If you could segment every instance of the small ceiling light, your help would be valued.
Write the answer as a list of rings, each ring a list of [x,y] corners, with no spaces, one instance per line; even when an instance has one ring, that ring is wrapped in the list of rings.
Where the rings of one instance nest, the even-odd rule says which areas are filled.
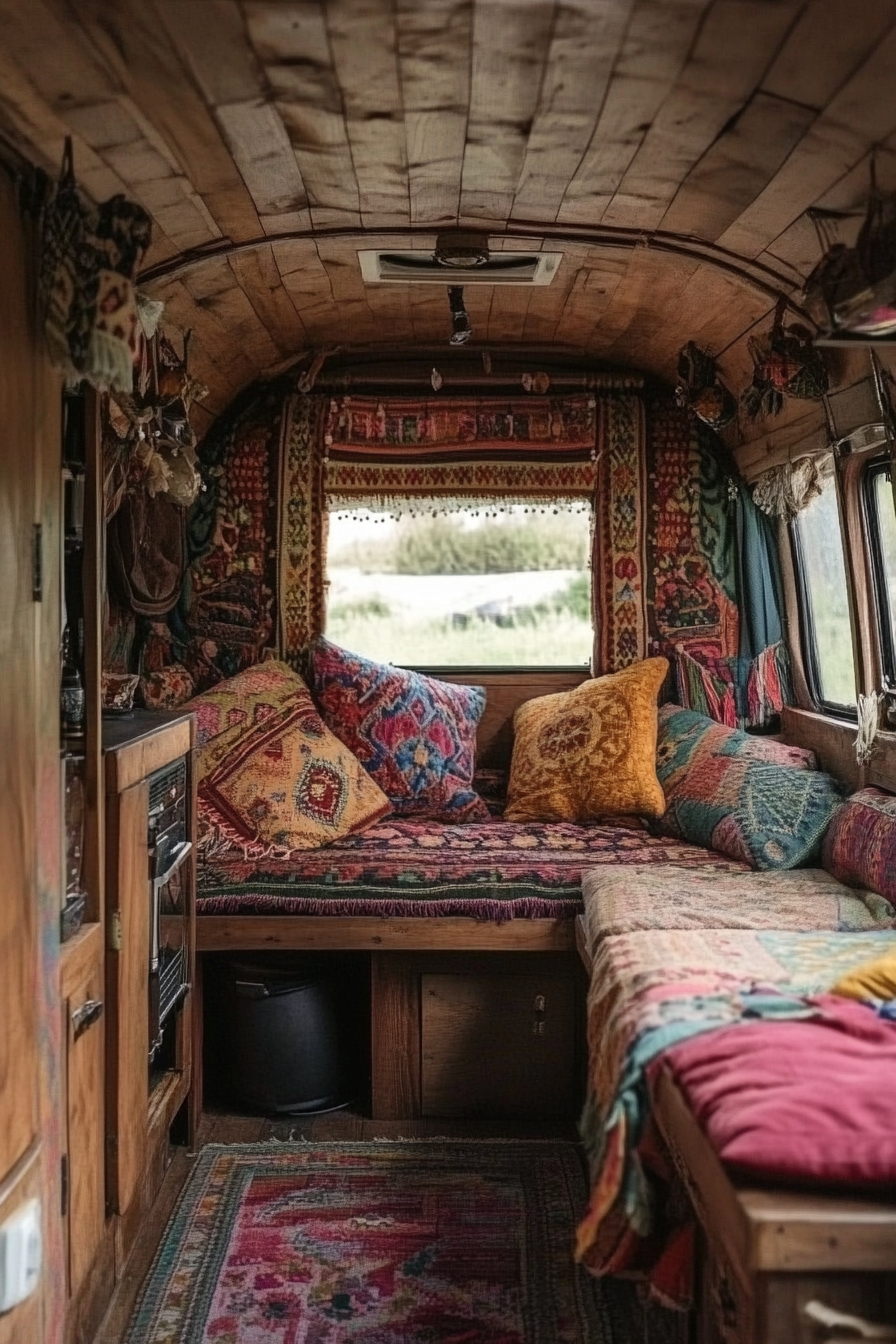
[[[449,340],[450,344],[456,346],[466,344],[471,338],[473,333],[471,324],[464,303],[463,286],[452,286],[447,289],[451,314],[452,330]]]

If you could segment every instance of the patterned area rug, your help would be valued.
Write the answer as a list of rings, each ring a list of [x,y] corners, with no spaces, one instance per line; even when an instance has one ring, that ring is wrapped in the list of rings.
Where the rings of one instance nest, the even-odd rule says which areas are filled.
[[[211,1145],[202,1150],[170,1223],[123,1344],[401,1344],[604,1344],[625,1343],[612,1329],[601,1285],[573,1264],[572,1233],[588,1193],[578,1146],[558,1141],[432,1141],[379,1143]]]

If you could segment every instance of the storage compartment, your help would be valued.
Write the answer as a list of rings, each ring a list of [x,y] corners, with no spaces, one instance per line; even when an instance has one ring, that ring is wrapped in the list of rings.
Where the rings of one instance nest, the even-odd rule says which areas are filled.
[[[356,1100],[366,1087],[367,986],[342,963],[310,957],[272,960],[232,961],[226,968],[223,981],[229,1085],[236,1098],[250,1108],[273,1113],[311,1113],[332,1109]]]
[[[423,974],[421,983],[422,1031],[422,1110],[423,1116],[513,1118],[564,1118],[574,1110],[575,1021],[573,977],[554,974],[488,974],[485,970],[472,974]]]
[[[584,976],[574,953],[489,953],[381,952],[372,958],[372,1112],[375,1119],[408,1119],[422,1117],[541,1120],[573,1120],[578,1114],[584,1094],[583,1064]]]

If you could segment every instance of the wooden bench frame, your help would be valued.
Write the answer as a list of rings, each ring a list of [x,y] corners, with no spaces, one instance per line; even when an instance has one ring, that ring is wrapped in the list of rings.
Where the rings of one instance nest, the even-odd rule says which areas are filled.
[[[652,1096],[653,1113],[699,1221],[702,1233],[698,1267],[698,1344],[787,1344],[824,1338],[824,1332],[805,1316],[806,1305],[814,1299],[831,1310],[891,1325],[896,1339],[896,1207],[891,1203],[737,1184],[729,1176],[696,1120],[668,1070],[661,1068],[655,1078]],[[847,1330],[837,1338],[847,1338],[854,1332]]]

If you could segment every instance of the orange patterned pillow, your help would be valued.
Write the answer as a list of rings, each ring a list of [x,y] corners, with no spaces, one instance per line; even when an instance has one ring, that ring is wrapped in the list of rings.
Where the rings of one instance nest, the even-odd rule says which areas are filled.
[[[666,658],[649,658],[620,672],[587,681],[571,691],[536,698],[519,706],[514,717],[515,737],[504,820],[587,822],[602,816],[632,814],[658,818],[665,811],[665,798],[656,774],[657,695],[669,668]]]
[[[270,663],[242,673],[190,702],[198,721],[199,811],[205,822],[234,842],[252,849],[299,850],[317,848],[368,826],[390,812],[392,804],[356,758],[324,724],[302,679],[284,664]]]

